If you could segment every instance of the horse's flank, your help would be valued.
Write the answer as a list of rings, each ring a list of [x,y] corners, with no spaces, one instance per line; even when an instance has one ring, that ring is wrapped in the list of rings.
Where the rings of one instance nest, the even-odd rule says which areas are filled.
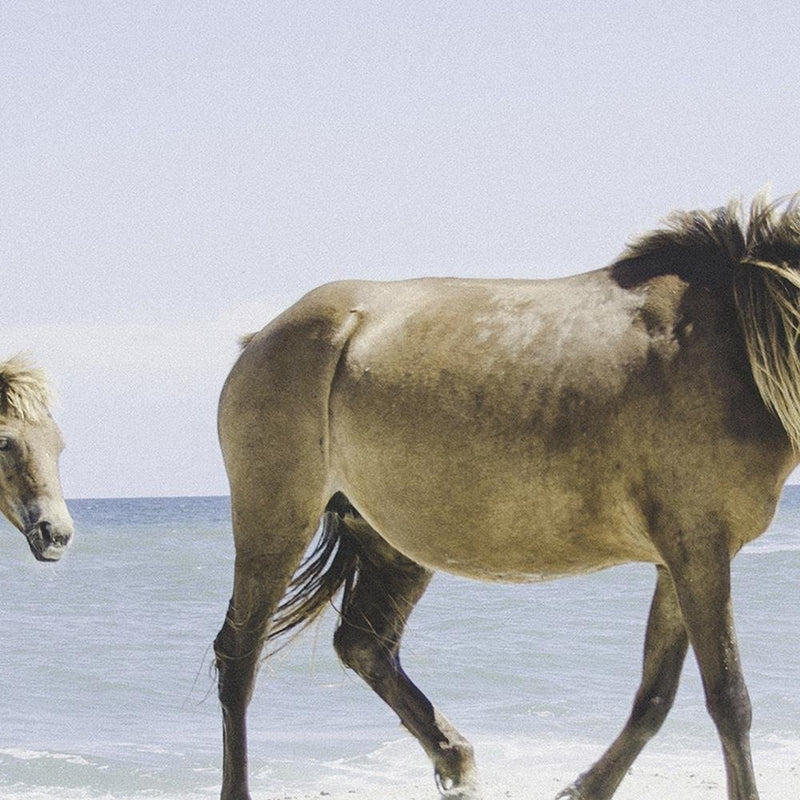
[[[27,422],[36,423],[49,413],[53,400],[53,392],[44,370],[33,366],[25,356],[18,354],[0,363],[0,415],[16,417]]]

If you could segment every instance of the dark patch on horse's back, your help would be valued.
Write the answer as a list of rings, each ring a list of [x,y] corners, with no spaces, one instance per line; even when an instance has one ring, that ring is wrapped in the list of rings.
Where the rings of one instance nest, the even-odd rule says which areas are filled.
[[[688,284],[719,290],[731,287],[735,267],[746,252],[745,236],[736,204],[710,211],[675,212],[666,219],[666,227],[649,233],[632,242],[624,253],[609,267],[613,278],[622,288],[633,289],[662,276],[673,275]]]
[[[680,305],[688,283],[675,274],[655,275],[648,280],[649,288],[646,299],[640,310],[640,317],[647,330],[651,335],[662,336],[672,335],[681,323]]]

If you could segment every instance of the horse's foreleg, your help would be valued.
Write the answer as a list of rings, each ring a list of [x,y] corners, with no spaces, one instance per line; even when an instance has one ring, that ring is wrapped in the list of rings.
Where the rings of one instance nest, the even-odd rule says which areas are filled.
[[[660,728],[673,703],[688,645],[688,640],[673,583],[666,569],[659,566],[657,585],[650,611],[645,642],[642,679],[629,719],[619,736],[599,760],[570,787],[557,796],[566,800],[607,800],[612,797],[622,779],[644,746]]]
[[[682,552],[669,564],[683,616],[700,668],[708,709],[721,739],[727,775],[729,800],[758,800],[749,742],[751,707],[741,667],[733,620],[730,590],[730,564],[724,535],[715,540],[706,538],[700,551],[686,555]]]
[[[445,797],[475,800],[479,797],[476,779],[472,747],[438,711],[406,675],[401,666],[398,654],[402,634],[409,614],[428,586],[432,573],[393,551],[390,557],[365,558],[360,568],[358,580],[348,599],[341,623],[335,634],[335,647],[343,663],[357,672],[380,697],[393,709],[409,732],[415,736],[433,762],[438,788]]]
[[[313,527],[292,541],[288,536],[279,542],[269,536],[266,528],[247,526],[244,515],[235,513],[236,557],[233,594],[224,623],[214,643],[218,676],[218,686],[223,715],[223,775],[221,800],[249,800],[245,714],[252,694],[259,661],[272,616],[300,560],[307,542],[313,535]]]

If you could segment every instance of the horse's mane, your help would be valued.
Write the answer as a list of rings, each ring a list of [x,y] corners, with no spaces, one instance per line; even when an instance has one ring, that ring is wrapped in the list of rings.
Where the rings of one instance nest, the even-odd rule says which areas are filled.
[[[27,358],[21,355],[16,355],[0,363],[0,415],[13,416],[26,421],[35,422],[48,414],[53,397],[50,386],[44,371],[31,365]]]
[[[691,282],[717,288],[728,287],[743,332],[752,373],[763,400],[782,423],[795,449],[800,452],[800,268],[800,193],[773,203],[764,190],[755,197],[747,215],[738,201],[731,201],[727,206],[711,211],[674,212],[665,219],[665,227],[634,240],[611,268],[622,286],[638,285],[655,275],[673,273]]]
[[[712,210],[674,211],[664,219],[664,228],[649,232],[633,240],[611,267],[622,284],[635,285],[656,274],[676,273],[685,278],[706,283],[717,283],[725,275],[729,284],[731,275],[741,264],[800,267],[800,193],[771,203],[765,190],[754,198],[748,216],[739,201],[733,200],[723,207]]]

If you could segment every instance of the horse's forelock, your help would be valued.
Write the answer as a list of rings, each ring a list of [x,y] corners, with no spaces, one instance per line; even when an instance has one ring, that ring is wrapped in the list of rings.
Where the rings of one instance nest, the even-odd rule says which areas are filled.
[[[16,417],[25,421],[36,422],[48,414],[53,398],[52,391],[44,371],[34,366],[23,355],[16,355],[0,363],[0,410],[4,415]]]

